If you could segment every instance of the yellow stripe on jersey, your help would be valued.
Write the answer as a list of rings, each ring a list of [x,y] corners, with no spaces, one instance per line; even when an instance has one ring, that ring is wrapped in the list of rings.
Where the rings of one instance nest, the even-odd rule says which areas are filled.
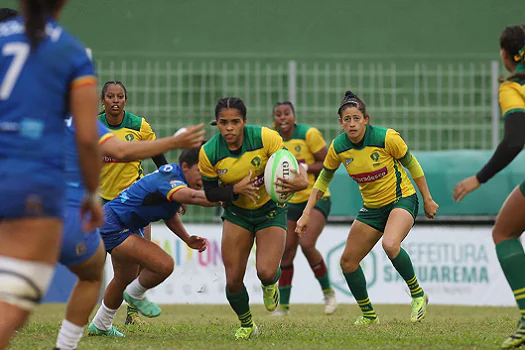
[[[499,102],[502,113],[504,117],[508,114],[516,110],[521,111],[525,111],[525,85],[521,85],[518,83],[510,81],[507,81],[502,83],[499,87]]]
[[[90,75],[86,75],[88,76],[83,76],[79,77],[72,81],[71,86],[71,88],[90,85],[97,85],[97,80],[96,76]]]
[[[167,195],[167,199],[171,202],[172,201],[171,197],[174,193],[183,188],[187,188],[187,186],[185,185],[180,185],[178,186],[173,188],[169,191]]]
[[[105,134],[101,137],[100,137],[99,141],[99,145],[103,144],[104,142],[113,137],[114,137],[116,136],[112,133],[110,132]]]

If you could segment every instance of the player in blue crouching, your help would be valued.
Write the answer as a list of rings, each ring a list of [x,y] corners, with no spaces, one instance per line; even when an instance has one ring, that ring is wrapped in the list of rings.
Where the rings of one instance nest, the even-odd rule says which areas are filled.
[[[106,254],[98,229],[93,231],[83,231],[80,210],[81,203],[85,190],[85,186],[80,173],[77,148],[75,142],[75,130],[71,118],[66,121],[66,142],[65,146],[66,164],[66,210],[64,216],[64,230],[59,261],[77,276],[78,280],[69,299],[65,318],[62,322],[55,349],[60,350],[75,349],[81,339],[84,325],[88,324],[88,319],[98,300]],[[171,149],[177,149],[197,147],[202,143],[204,136],[203,125],[187,127],[185,133],[152,141],[130,142],[122,141],[106,128],[102,123],[98,121],[99,145],[103,155],[114,157],[124,161],[149,158],[153,155],[165,152]]]
[[[200,148],[182,151],[178,164],[169,164],[161,166],[158,170],[141,179],[125,190],[116,198],[104,205],[105,223],[100,230],[106,250],[111,254],[114,276],[106,289],[102,303],[88,329],[90,335],[124,336],[113,325],[113,320],[117,311],[124,299],[130,305],[138,309],[140,313],[147,317],[158,317],[162,310],[145,296],[146,291],[162,283],[174,270],[174,261],[162,248],[143,238],[143,228],[152,222],[164,220],[169,229],[185,242],[188,246],[201,252],[206,250],[206,239],[188,234],[177,213],[182,203],[206,206],[215,206],[219,204],[209,202],[201,189],[202,181],[198,166]],[[136,278],[140,266],[142,269]]]

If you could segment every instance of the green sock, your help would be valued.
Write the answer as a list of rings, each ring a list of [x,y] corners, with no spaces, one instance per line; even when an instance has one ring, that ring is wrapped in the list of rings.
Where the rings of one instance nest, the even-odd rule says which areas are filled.
[[[276,274],[273,281],[271,283],[267,284],[266,284],[261,281],[261,282],[263,286],[267,286],[272,285],[278,282],[281,275],[281,267],[279,266]]]
[[[497,254],[501,267],[510,286],[513,291],[516,301],[520,310],[522,320],[525,320],[525,254],[522,245],[518,239],[510,239],[499,243],[496,247]]]
[[[353,272],[343,273],[348,285],[362,312],[364,317],[372,319],[378,318],[370,301],[368,297],[366,286],[366,282],[364,274],[360,265],[358,269]]]
[[[333,291],[329,278],[328,271],[325,264],[324,260],[321,260],[320,264],[312,265],[311,268],[314,273],[315,277],[318,281],[321,287],[321,288],[325,294],[332,293]]]
[[[245,287],[243,283],[242,289],[239,293],[230,295],[226,289],[226,296],[232,308],[237,315],[241,323],[241,327],[252,327],[253,323],[252,320],[252,316],[249,305],[249,296]]]
[[[280,308],[287,310],[289,309],[290,305],[289,306],[290,300],[291,290],[292,286],[288,284],[288,286],[279,287],[280,296],[279,307]]]
[[[410,290],[412,298],[421,297],[424,295],[424,291],[420,286],[417,280],[411,260],[409,256],[406,251],[401,247],[399,254],[393,259],[391,259],[392,264],[401,276],[406,282]]]

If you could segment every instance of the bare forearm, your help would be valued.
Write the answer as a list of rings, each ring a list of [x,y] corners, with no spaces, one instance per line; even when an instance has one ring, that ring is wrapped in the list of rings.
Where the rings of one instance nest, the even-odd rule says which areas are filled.
[[[432,199],[426,180],[425,176],[424,176],[414,179],[414,181],[420,192],[422,196],[424,201],[427,201]]]
[[[153,141],[127,142],[123,142],[122,149],[122,156],[121,160],[128,161],[143,159],[160,156],[164,157],[163,153],[168,151],[173,148],[174,143],[172,138],[164,138]]]
[[[170,219],[165,221],[169,229],[182,240],[186,242],[189,237],[190,237],[178,215],[175,215],[174,217]]]
[[[314,188],[311,193],[308,200],[307,204],[303,212],[304,213],[309,215],[313,209],[316,205],[320,198],[322,198],[324,194],[324,192]]]

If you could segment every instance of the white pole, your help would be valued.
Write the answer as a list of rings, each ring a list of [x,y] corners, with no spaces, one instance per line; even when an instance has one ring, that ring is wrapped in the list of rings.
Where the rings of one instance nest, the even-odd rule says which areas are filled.
[[[288,62],[288,98],[291,103],[292,101],[292,104],[296,105],[297,99],[297,65],[296,61],[292,60]]]
[[[492,136],[492,148],[495,149],[499,142],[499,123],[500,115],[498,99],[498,93],[499,85],[498,81],[499,73],[499,65],[498,61],[491,61],[491,104]]]

